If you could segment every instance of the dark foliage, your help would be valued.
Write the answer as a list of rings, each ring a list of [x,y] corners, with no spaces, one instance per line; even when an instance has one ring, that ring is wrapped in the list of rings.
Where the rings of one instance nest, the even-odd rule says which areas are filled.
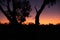
[[[31,6],[29,1],[27,0],[22,1],[20,0],[0,0],[0,9],[10,22],[12,24],[18,24],[18,21],[19,19],[21,24],[23,22],[26,21],[26,17],[28,17],[31,10]],[[4,8],[3,9],[3,7],[4,7]],[[5,11],[5,9],[6,9],[6,10]],[[17,18],[16,19],[16,17],[17,17]]]

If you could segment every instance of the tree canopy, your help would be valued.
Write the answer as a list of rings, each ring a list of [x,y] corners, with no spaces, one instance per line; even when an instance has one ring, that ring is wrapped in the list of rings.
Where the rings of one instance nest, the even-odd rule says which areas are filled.
[[[0,9],[10,22],[11,23],[18,23],[18,21],[19,19],[21,23],[25,21],[26,20],[25,17],[28,17],[31,10],[31,6],[29,0],[22,0],[24,1],[18,0],[0,0]]]

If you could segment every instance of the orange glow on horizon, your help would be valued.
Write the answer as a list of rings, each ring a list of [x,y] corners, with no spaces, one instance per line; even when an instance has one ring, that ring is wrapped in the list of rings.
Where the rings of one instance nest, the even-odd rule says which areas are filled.
[[[41,19],[40,22],[42,24],[47,24],[51,23],[52,24],[56,24],[60,23],[60,20],[59,20],[55,18],[53,21],[53,19],[49,19],[45,18],[47,19]],[[35,20],[31,18],[25,18],[28,19],[24,22],[22,23],[25,24],[34,23],[35,25]],[[4,24],[5,23],[9,23],[9,21],[5,19],[4,20],[0,20],[1,22],[0,23]]]
[[[60,23],[60,20],[59,20],[56,18],[53,19],[55,20],[46,18],[45,19],[41,18],[40,23],[41,24],[47,24],[51,23],[52,24],[56,24]],[[24,22],[22,23],[25,24],[34,23],[35,25],[35,19],[29,18],[25,18],[28,19]],[[2,19],[4,20],[0,20],[1,22],[0,23],[5,24],[5,23],[9,23],[10,22],[6,19]]]
[[[5,23],[9,24],[9,21],[5,19],[6,20],[0,20],[1,22],[0,21],[1,24],[5,24]]]
[[[40,24],[45,24],[43,25],[49,24],[50,24],[50,23],[55,25],[56,24],[60,23],[60,19],[58,18],[44,18],[40,17]],[[28,19],[27,17],[25,22],[22,23],[25,24],[34,23],[35,25],[35,19],[29,17]],[[1,21],[0,19],[0,23],[4,24],[7,23],[8,25],[9,21],[5,18],[4,17]]]

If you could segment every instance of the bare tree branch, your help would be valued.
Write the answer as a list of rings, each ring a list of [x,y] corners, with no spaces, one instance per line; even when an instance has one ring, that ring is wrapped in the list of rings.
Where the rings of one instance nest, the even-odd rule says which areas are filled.
[[[9,12],[11,13],[10,7],[9,2],[10,4],[10,0],[7,0],[7,7]]]
[[[36,7],[35,5],[35,7],[36,13],[38,11]]]
[[[10,22],[11,19],[3,9],[0,4],[0,9]]]

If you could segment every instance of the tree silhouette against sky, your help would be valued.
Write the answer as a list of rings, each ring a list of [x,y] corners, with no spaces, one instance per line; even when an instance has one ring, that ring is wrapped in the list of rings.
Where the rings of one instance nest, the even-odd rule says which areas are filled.
[[[0,9],[10,22],[10,23],[15,24],[17,24],[19,19],[20,23],[24,22],[26,19],[26,17],[28,17],[31,10],[31,6],[29,2],[29,0],[22,0],[24,1],[18,0],[0,0]],[[36,11],[35,22],[36,25],[39,25],[39,17],[42,12],[46,6],[47,5],[52,4],[50,6],[56,3],[56,0],[43,0],[43,3],[40,9],[38,11],[36,7],[35,6]]]
[[[24,22],[26,19],[24,18],[28,17],[31,10],[31,8],[30,4],[28,0],[22,0],[24,1],[18,0],[0,0],[0,9],[10,22],[12,24],[17,24],[19,19],[20,23]]]
[[[39,17],[46,6],[47,5],[52,6],[52,5],[56,3],[56,0],[44,0],[42,5],[40,9],[38,11],[36,7],[35,8],[36,11],[35,22],[36,25],[39,25]],[[50,4],[51,5],[49,5],[49,4]]]

